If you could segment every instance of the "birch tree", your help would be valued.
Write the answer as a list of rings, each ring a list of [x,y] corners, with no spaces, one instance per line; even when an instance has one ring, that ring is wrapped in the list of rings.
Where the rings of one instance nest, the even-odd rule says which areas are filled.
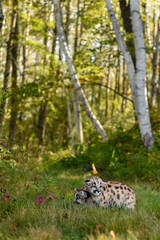
[[[75,118],[75,125],[76,141],[78,140],[77,144],[78,143],[83,144],[83,132],[82,121],[81,112],[81,108],[77,93],[74,89],[72,92],[73,105]],[[78,48],[79,48],[78,43],[79,38],[78,29],[79,25],[80,9],[80,0],[78,0],[77,3],[77,16],[75,28],[75,34],[74,45],[74,49],[73,60],[76,53]]]
[[[124,56],[127,67],[133,101],[135,107],[136,113],[138,119],[141,136],[142,141],[144,145],[147,149],[151,149],[154,141],[154,139],[151,127],[149,114],[148,107],[147,93],[146,84],[146,65],[144,40],[143,33],[143,29],[138,0],[130,0],[130,7],[132,19],[133,32],[134,38],[134,43],[136,55],[136,68],[135,70],[131,56],[123,39],[121,33],[119,24],[117,20],[110,0],[105,0],[110,18],[112,22],[114,31],[115,31],[116,37],[117,42]]]
[[[55,14],[56,26],[59,39],[60,47],[64,54],[67,62],[71,77],[75,91],[77,91],[78,95],[87,114],[92,123],[97,130],[98,132],[101,136],[103,140],[106,140],[107,137],[105,132],[101,124],[97,119],[96,117],[92,112],[84,93],[81,87],[80,83],[76,74],[75,69],[73,65],[71,55],[67,44],[65,40],[64,35],[61,24],[60,12],[59,8],[59,4],[58,0],[52,0],[54,5]]]
[[[107,7],[109,15],[110,18],[113,25],[113,27],[116,37],[117,42],[119,47],[123,54],[125,61],[125,62],[127,66],[127,71],[128,73],[131,90],[133,101],[135,109],[136,109],[136,100],[135,83],[135,71],[133,62],[130,54],[127,47],[126,43],[124,41],[121,33],[119,24],[116,18],[115,13],[114,11],[110,0],[105,0],[106,2]]]
[[[83,131],[82,124],[81,109],[79,102],[78,97],[75,91],[76,90],[73,90],[72,95],[73,100],[73,104],[75,116],[76,133],[76,135],[80,144],[83,144]]]
[[[132,20],[134,43],[136,55],[136,77],[135,75],[136,91],[137,110],[137,114],[141,135],[141,137],[145,147],[149,149],[151,149],[154,141],[154,137],[152,132],[148,108],[147,90],[146,81],[146,57],[144,40],[143,31],[143,27],[140,13],[139,2],[138,0],[130,0],[130,5]]]

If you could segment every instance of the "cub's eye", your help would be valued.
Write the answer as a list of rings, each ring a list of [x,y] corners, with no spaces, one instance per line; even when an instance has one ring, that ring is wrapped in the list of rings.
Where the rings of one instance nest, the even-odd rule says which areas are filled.
[[[100,185],[100,188],[102,188],[102,185]]]
[[[79,199],[80,198],[77,194],[76,198]]]

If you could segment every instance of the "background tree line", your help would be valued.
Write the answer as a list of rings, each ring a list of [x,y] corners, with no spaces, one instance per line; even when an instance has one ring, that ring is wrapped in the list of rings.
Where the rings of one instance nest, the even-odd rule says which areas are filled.
[[[0,47],[0,84],[1,88],[0,107],[0,135],[1,141],[9,145],[18,144],[26,148],[43,145],[49,149],[56,151],[62,147],[75,146],[85,143],[90,144],[100,136],[104,139],[118,127],[126,128],[131,126],[135,121],[136,116],[135,112],[136,106],[132,92],[125,55],[118,42],[121,37],[116,34],[114,20],[117,19],[122,38],[133,62],[133,68],[137,70],[137,55],[134,39],[134,33],[135,29],[133,25],[134,17],[131,8],[134,2],[125,0],[113,1],[113,9],[110,8],[110,1],[80,0],[64,0],[59,2],[47,0],[22,1],[14,0],[12,1],[1,1],[4,18],[1,30]],[[138,85],[137,89],[142,89],[145,93],[144,97],[148,99],[150,108],[160,108],[160,86],[159,21],[160,1],[136,1],[140,7],[145,48],[147,68],[147,80],[142,88]],[[56,3],[58,8],[61,27],[56,24]],[[68,47],[69,55],[68,61],[62,44]],[[144,141],[144,145],[149,149],[154,141],[152,138],[152,142]],[[143,104],[136,112],[143,114]],[[112,9],[115,13],[115,19],[112,19],[113,14],[109,15]],[[69,60],[71,62],[73,73],[70,69]],[[61,32],[63,40],[59,43]],[[93,125],[97,128],[96,132]]]

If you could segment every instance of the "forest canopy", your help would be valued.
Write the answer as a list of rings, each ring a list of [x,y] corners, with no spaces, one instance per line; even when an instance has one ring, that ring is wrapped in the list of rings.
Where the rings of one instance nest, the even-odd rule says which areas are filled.
[[[146,148],[151,148],[154,141],[153,133],[151,128],[148,108],[160,109],[159,45],[159,15],[160,1],[136,1],[138,5],[134,6],[134,2],[125,0],[113,1],[113,6],[110,5],[110,1],[98,0],[67,0],[55,1],[47,0],[9,1],[5,0],[1,2],[1,18],[0,59],[1,63],[0,68],[0,135],[1,141],[10,147],[17,143],[25,149],[39,146],[43,146],[55,152],[62,148],[74,147],[80,144],[89,144],[95,141],[107,140],[109,135],[118,128],[129,129],[138,119],[142,141]],[[139,6],[140,26],[142,38],[137,44],[136,39],[136,18],[134,8]],[[61,26],[56,25],[56,4],[58,4],[59,18]],[[70,59],[67,60],[63,44],[68,48]],[[144,75],[139,76],[139,69],[143,67]],[[143,129],[143,125],[148,125],[148,130]],[[63,34],[63,41],[59,42],[62,34]],[[141,53],[143,42],[145,49]],[[69,60],[72,68],[72,73],[68,62]],[[131,59],[127,61],[127,54]],[[127,64],[132,62],[132,66]],[[111,18],[114,14],[115,19]]]

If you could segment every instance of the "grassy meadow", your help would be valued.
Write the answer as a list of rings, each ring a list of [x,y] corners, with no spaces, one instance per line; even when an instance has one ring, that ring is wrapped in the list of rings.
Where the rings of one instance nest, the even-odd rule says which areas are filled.
[[[67,240],[73,239],[78,240],[110,240],[115,239],[126,240],[156,240],[160,239],[160,161],[158,142],[151,153],[146,151],[137,137],[137,133],[134,129],[126,132],[120,130],[111,138],[108,143],[97,142],[85,149],[81,149],[75,156],[70,150],[65,150],[55,154],[50,151],[37,151],[27,152],[15,146],[13,150],[9,152],[1,147],[0,170],[0,239],[5,240],[58,240],[62,239]],[[127,184],[135,190],[137,198],[137,203],[134,211],[127,211],[123,209],[104,209],[97,206],[90,207],[83,205],[76,205],[73,203],[74,195],[74,188],[82,186],[84,180],[93,174],[92,164],[94,163],[97,170],[97,174],[105,180],[120,181]]]
[[[90,207],[83,205],[74,205],[73,200],[74,188],[82,185],[84,179],[91,174],[79,174],[79,171],[72,169],[67,171],[59,171],[55,174],[53,170],[54,186],[49,188],[59,200],[48,200],[44,205],[39,208],[35,203],[35,199],[37,195],[37,191],[32,187],[25,191],[23,197],[17,194],[17,199],[15,203],[7,202],[1,203],[2,212],[0,228],[0,239],[31,239],[35,240],[54,239],[56,240],[61,239],[89,239],[87,240],[102,239],[159,239],[160,233],[160,194],[158,190],[153,190],[149,184],[133,182],[128,184],[135,190],[137,197],[136,209],[133,211],[127,211],[123,209],[104,209],[97,206]],[[6,208],[4,212],[4,207]]]

